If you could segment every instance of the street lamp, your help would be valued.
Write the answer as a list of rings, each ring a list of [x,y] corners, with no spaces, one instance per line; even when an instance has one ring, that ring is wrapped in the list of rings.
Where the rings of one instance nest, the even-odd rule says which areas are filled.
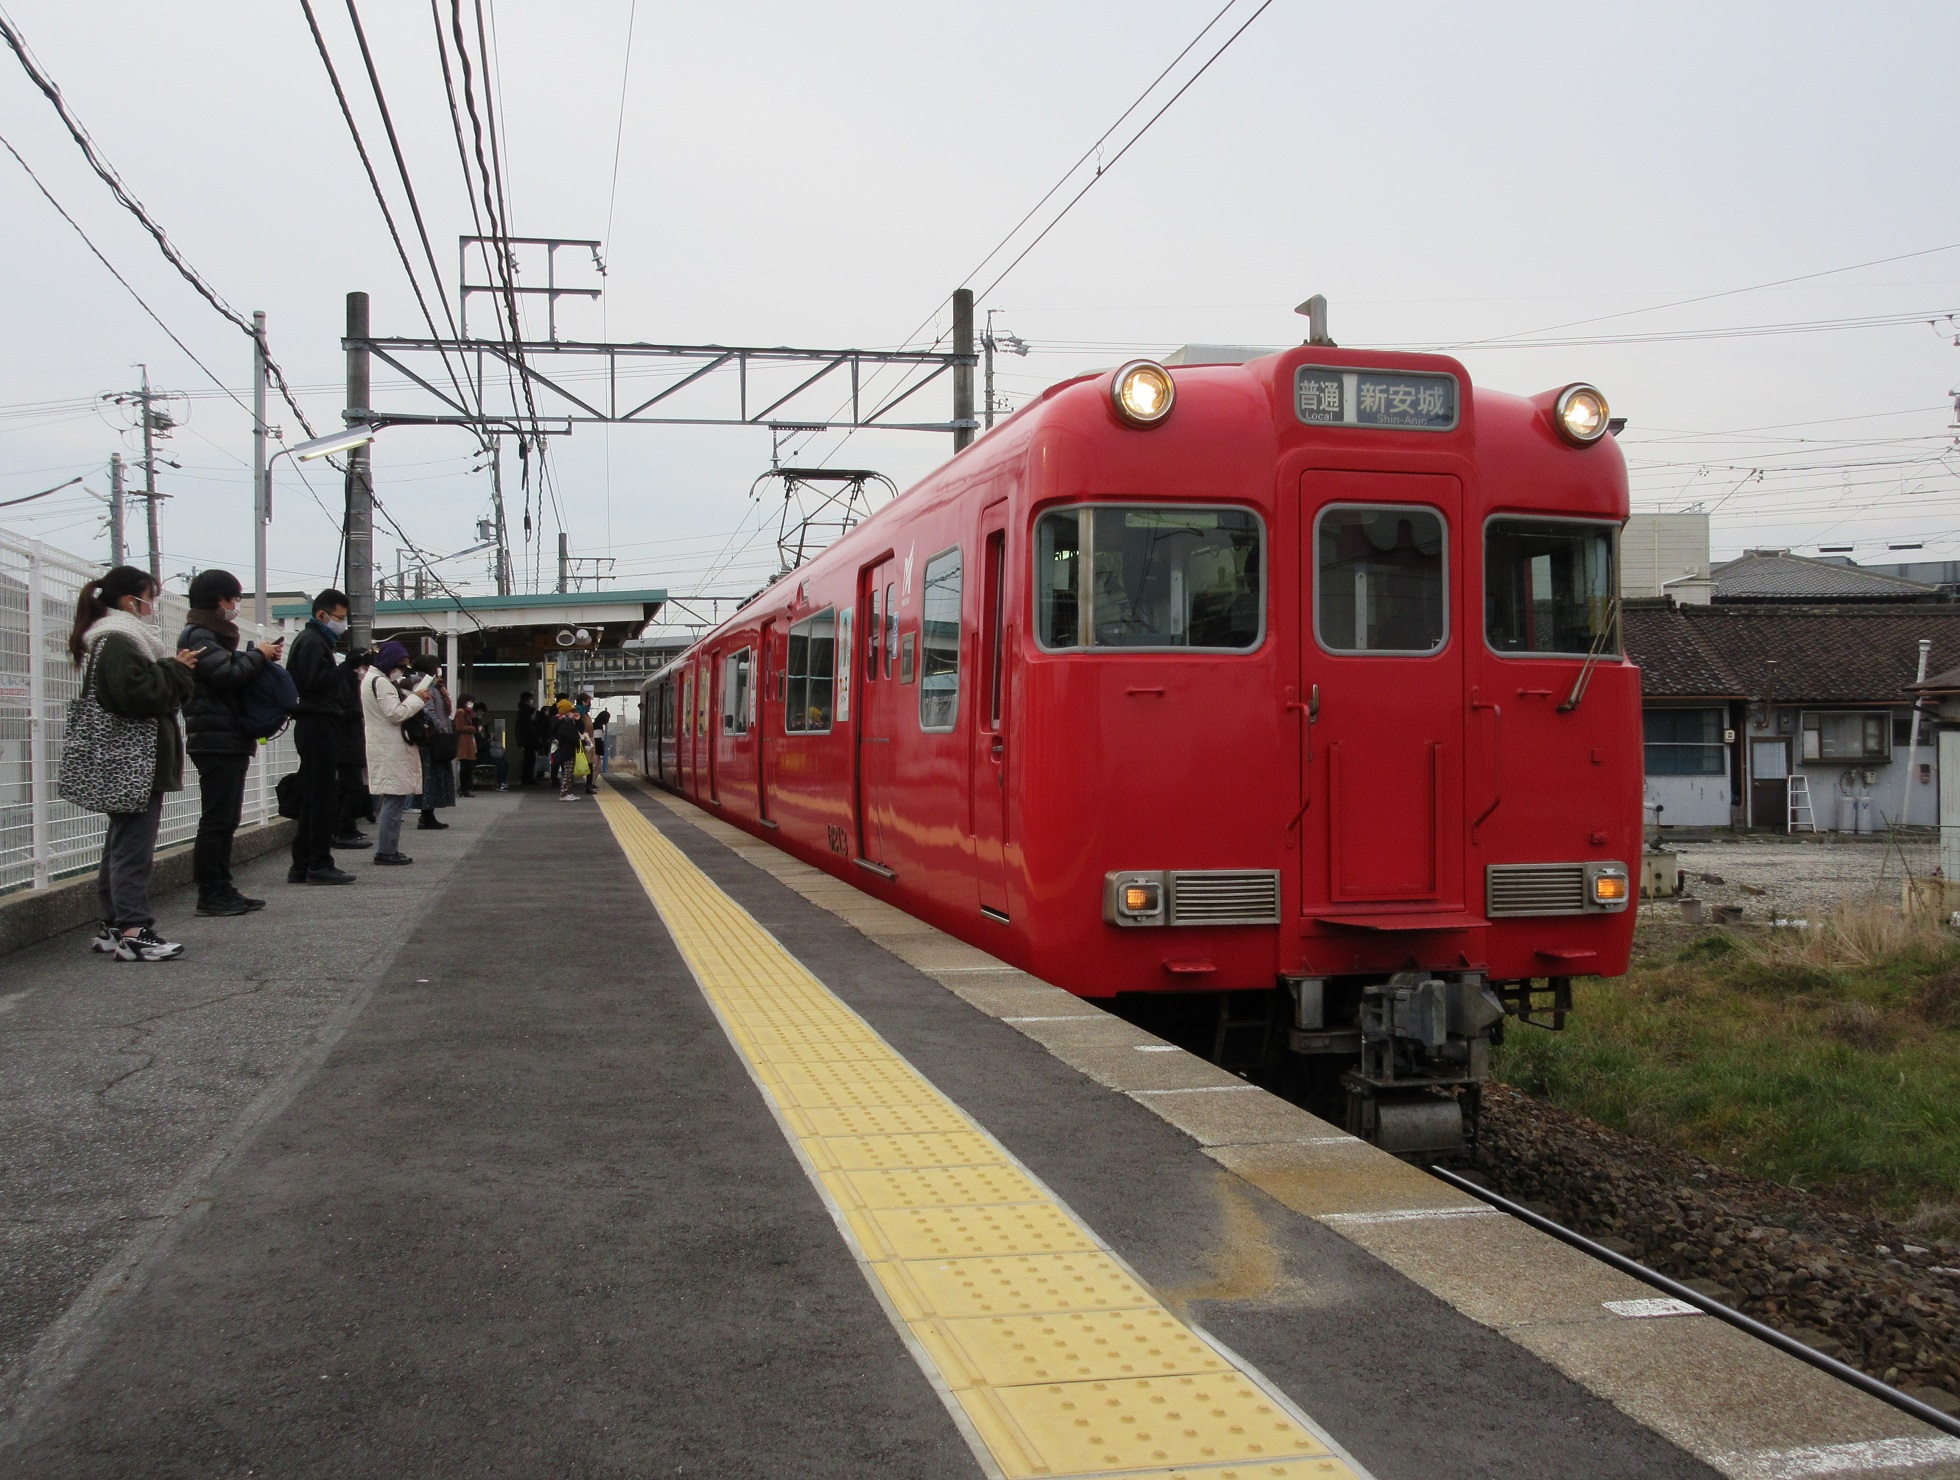
[[[269,610],[266,530],[272,519],[272,466],[279,456],[289,456],[296,462],[312,461],[364,446],[373,442],[380,428],[366,423],[358,423],[335,432],[280,449],[266,461],[258,508],[259,536],[255,542],[255,620],[262,633],[269,621]]]

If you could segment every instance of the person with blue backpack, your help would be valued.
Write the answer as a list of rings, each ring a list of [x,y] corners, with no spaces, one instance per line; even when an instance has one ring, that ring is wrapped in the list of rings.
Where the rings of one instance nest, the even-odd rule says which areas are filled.
[[[198,916],[237,916],[261,908],[266,901],[245,896],[236,888],[231,869],[233,838],[241,820],[246,776],[260,741],[276,734],[297,704],[297,693],[279,662],[283,648],[280,639],[243,644],[237,622],[242,592],[238,578],[225,570],[200,571],[190,582],[188,620],[176,646],[194,653],[194,691],[184,710],[187,752],[198,774],[202,810],[193,851],[193,873],[198,892]]]

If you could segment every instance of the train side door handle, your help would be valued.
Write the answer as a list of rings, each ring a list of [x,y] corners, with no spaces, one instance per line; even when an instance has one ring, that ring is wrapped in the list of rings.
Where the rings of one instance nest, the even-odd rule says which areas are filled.
[[[1289,699],[1284,706],[1287,712],[1306,713],[1309,723],[1317,723],[1320,707],[1320,698],[1317,684],[1312,684],[1307,702],[1303,703],[1296,699]]]
[[[993,759],[999,762],[1004,756],[1004,739],[996,735],[992,740],[990,746],[990,752]]]

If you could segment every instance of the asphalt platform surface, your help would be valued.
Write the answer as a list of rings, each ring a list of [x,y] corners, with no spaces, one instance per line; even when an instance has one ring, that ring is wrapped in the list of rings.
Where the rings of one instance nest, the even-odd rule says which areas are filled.
[[[240,881],[273,905],[247,920],[190,921],[188,892],[169,898],[162,925],[191,943],[185,960],[157,967],[108,962],[73,934],[0,963],[0,1476],[969,1476],[982,1471],[881,1308],[594,806],[516,793],[464,801],[449,833],[409,833],[414,869],[371,869],[346,890],[285,886],[282,858],[255,865]],[[643,796],[647,816],[934,1083],[1002,1140],[1172,1304],[1255,1364],[1379,1478],[1708,1476],[1711,1471],[1496,1333],[1475,1324],[1347,1241],[1226,1173],[1174,1128],[974,1008]]]

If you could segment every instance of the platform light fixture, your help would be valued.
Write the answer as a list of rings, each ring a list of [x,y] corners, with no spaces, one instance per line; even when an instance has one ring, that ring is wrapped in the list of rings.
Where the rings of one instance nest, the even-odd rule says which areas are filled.
[[[311,461],[367,445],[375,440],[378,428],[368,424],[355,424],[337,432],[314,438],[285,449],[298,461]]]
[[[1139,360],[1130,362],[1119,368],[1112,380],[1111,391],[1114,408],[1123,420],[1134,426],[1145,427],[1160,423],[1168,416],[1175,402],[1175,385],[1169,370],[1154,361]]]
[[[1595,443],[1608,432],[1611,418],[1606,398],[1596,387],[1582,383],[1569,386],[1560,392],[1554,407],[1554,421],[1562,437],[1576,446],[1586,446]]]

